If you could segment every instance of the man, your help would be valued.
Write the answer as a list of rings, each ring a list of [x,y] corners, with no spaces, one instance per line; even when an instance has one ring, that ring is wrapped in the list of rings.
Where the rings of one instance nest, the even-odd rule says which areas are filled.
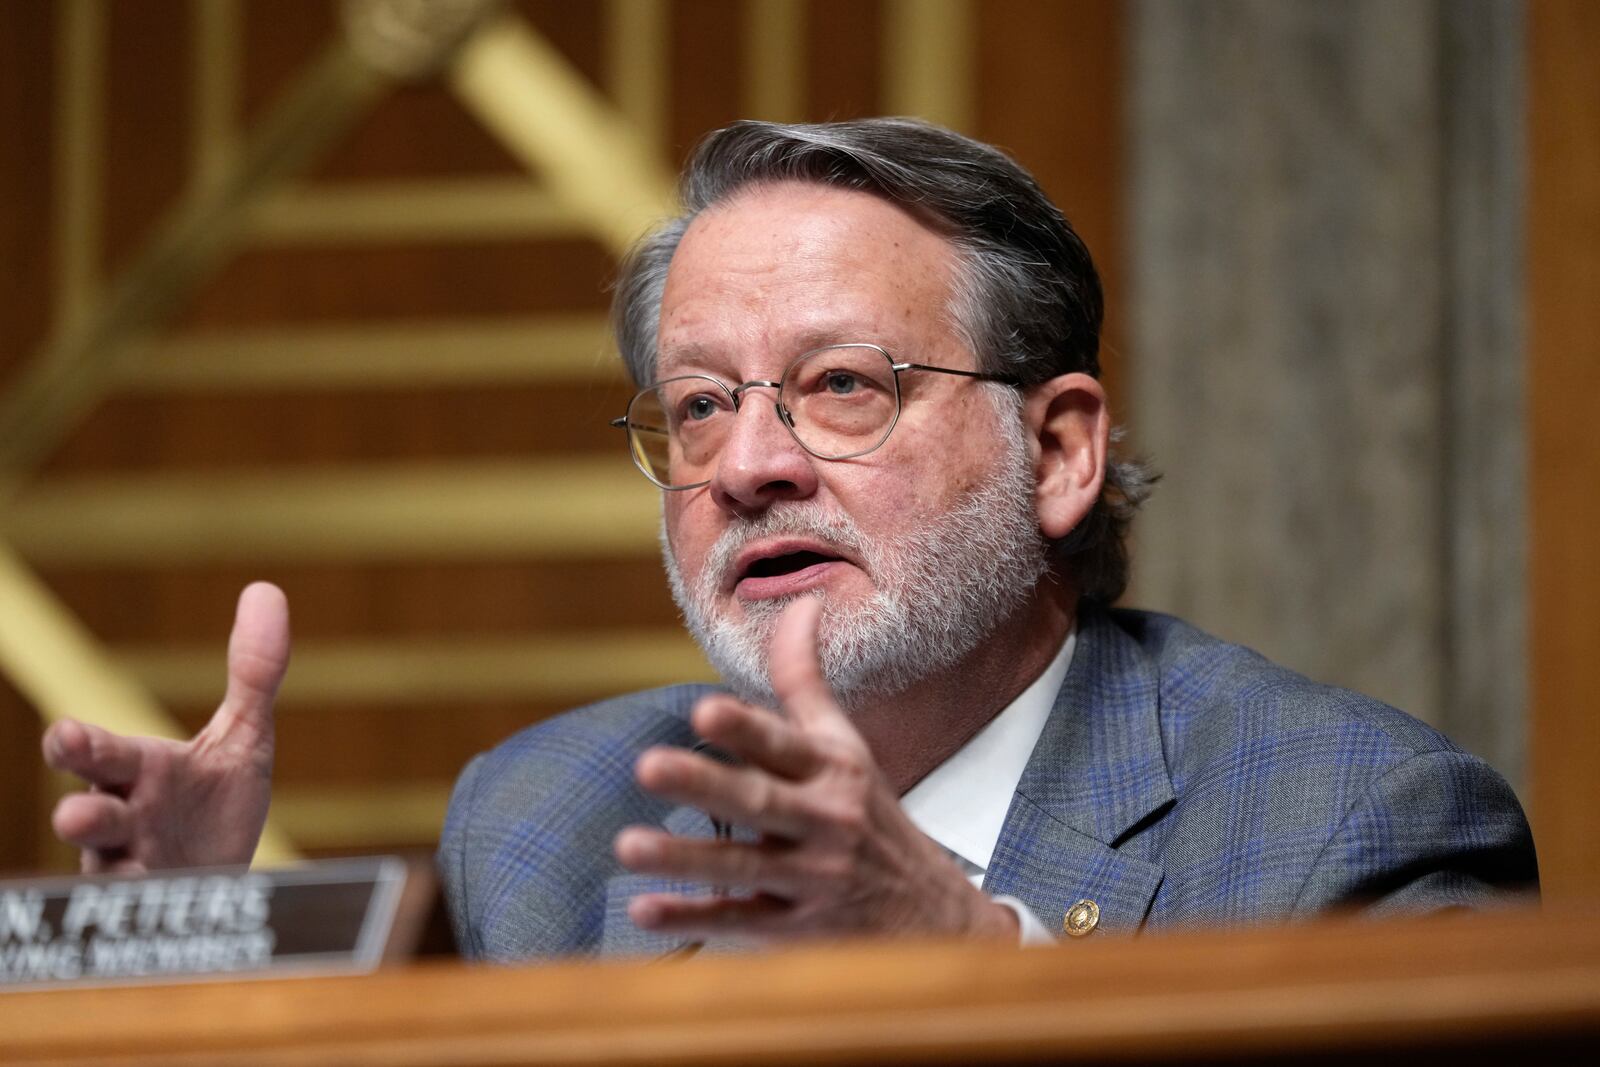
[[[810,127],[739,123],[704,142],[683,179],[686,214],[646,240],[624,269],[613,314],[620,349],[641,391],[619,422],[641,471],[663,490],[663,553],[676,601],[728,688],[680,687],[618,698],[535,726],[474,761],[458,782],[438,857],[464,951],[504,959],[581,950],[660,954],[703,943],[908,932],[1043,941],[1059,934],[1285,918],[1350,905],[1378,913],[1477,904],[1537,880],[1530,836],[1517,802],[1499,776],[1412,718],[1354,694],[1319,686],[1169,618],[1109,610],[1127,580],[1123,536],[1150,476],[1111,457],[1107,401],[1096,379],[1102,295],[1087,250],[1028,175],[998,151],[919,122],[878,120]],[[245,859],[264,819],[271,753],[270,702],[288,654],[282,594],[261,586],[245,591],[230,653],[230,688],[216,719],[189,745],[123,739],[67,724],[46,737],[47,758],[101,788],[63,801],[54,824],[94,868]]]

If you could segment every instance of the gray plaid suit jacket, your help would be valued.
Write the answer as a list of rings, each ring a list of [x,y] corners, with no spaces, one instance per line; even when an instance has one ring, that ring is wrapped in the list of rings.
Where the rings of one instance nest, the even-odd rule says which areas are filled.
[[[1056,929],[1073,903],[1088,898],[1100,906],[1099,932],[1285,920],[1348,905],[1380,914],[1484,904],[1513,891],[1536,891],[1537,871],[1530,831],[1512,790],[1492,769],[1417,720],[1358,694],[1317,684],[1168,616],[1084,608],[1073,663],[1013,799],[983,887],[1019,898]],[[709,686],[681,686],[620,697],[537,724],[471,762],[455,786],[438,858],[460,945],[469,956],[502,960],[582,952],[658,954],[677,942],[633,927],[625,905],[638,892],[697,888],[629,874],[612,857],[612,838],[623,825],[646,822],[683,834],[712,835],[703,813],[659,801],[635,787],[630,771],[637,755],[650,744],[693,745],[687,712]]]

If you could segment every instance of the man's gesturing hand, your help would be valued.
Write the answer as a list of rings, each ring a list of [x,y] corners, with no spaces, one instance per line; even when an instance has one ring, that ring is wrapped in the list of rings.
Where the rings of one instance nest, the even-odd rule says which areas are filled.
[[[44,757],[51,767],[78,775],[89,783],[91,790],[66,796],[55,809],[52,826],[62,839],[83,849],[82,865],[85,872],[133,873],[171,867],[248,863],[264,827],[269,801],[274,746],[273,702],[289,658],[288,608],[285,596],[276,586],[256,582],[241,593],[228,650],[226,695],[210,722],[188,742],[121,736],[71,719],[52,725],[43,738]]]
[[[940,847],[912,825],[864,740],[834,700],[822,675],[815,647],[821,602],[806,596],[785,610],[773,638],[770,657],[773,686],[787,718],[719,694],[698,703],[690,721],[700,736],[744,761],[734,768],[681,749],[655,748],[642,755],[635,770],[642,787],[672,801],[697,806],[715,818],[759,830],[761,839],[753,844],[676,837],[653,828],[629,827],[614,844],[619,860],[632,871],[685,878],[733,890],[735,894],[694,897],[659,894],[638,896],[629,905],[629,915],[639,927],[694,936],[728,935],[761,940],[871,933],[918,933],[1018,937],[1015,914],[975,889]]]

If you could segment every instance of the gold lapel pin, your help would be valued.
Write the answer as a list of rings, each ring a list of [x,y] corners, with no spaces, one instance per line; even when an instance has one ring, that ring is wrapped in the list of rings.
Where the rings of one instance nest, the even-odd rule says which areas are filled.
[[[1079,938],[1086,936],[1096,928],[1100,915],[1100,909],[1095,901],[1088,899],[1081,899],[1067,911],[1063,921],[1063,928],[1070,937]]]

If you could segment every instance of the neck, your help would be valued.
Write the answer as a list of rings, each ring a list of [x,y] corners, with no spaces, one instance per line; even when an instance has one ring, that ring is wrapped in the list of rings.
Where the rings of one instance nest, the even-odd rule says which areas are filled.
[[[850,714],[852,721],[868,743],[881,769],[901,795],[962,747],[1043,673],[1059,650],[1075,619],[1077,595],[1070,583],[1058,584],[1046,579],[1019,610],[956,667],[928,677],[900,693],[864,702]]]

